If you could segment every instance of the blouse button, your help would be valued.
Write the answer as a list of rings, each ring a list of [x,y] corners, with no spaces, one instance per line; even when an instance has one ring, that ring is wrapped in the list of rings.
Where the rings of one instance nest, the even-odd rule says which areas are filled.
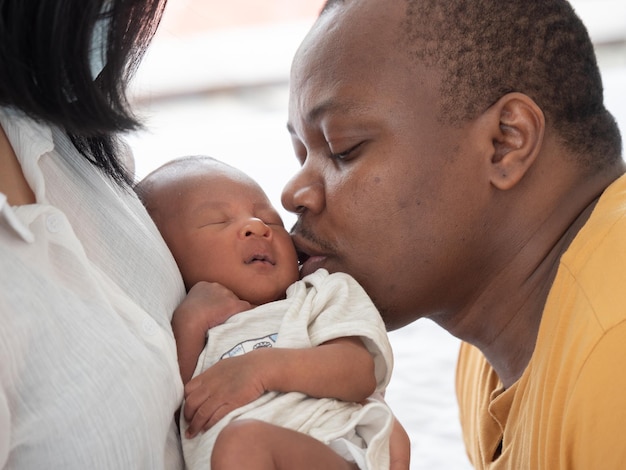
[[[47,230],[51,233],[58,233],[62,228],[63,222],[61,217],[57,215],[49,215],[46,220],[46,224]]]
[[[143,320],[142,325],[142,329],[144,333],[148,336],[153,336],[157,331],[157,326],[153,319],[147,318]]]

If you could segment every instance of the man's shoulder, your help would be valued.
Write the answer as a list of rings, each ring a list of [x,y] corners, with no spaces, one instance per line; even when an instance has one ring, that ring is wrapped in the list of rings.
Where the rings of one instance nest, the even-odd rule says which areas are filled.
[[[605,311],[610,314],[613,322],[618,322],[626,318],[626,290],[624,284],[626,277],[626,176],[622,176],[607,188],[599,200],[592,214],[562,257],[559,272],[555,281],[555,285],[568,279],[571,283],[570,288],[579,290],[582,294],[581,301],[586,301],[598,316],[603,316]]]

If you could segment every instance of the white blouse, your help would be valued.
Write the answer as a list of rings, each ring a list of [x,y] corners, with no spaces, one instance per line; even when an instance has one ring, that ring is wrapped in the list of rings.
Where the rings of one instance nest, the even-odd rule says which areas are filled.
[[[11,207],[0,192],[0,468],[95,469],[182,469],[180,448],[173,416],[183,397],[170,321],[173,310],[184,297],[184,287],[176,264],[151,220],[133,192],[120,189],[80,155],[61,131],[35,122],[14,111],[0,108],[0,122],[17,155],[25,176],[36,197],[37,204]]]

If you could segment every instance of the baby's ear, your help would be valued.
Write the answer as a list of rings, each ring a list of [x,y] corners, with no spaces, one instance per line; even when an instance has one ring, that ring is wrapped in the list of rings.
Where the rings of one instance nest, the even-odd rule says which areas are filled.
[[[506,94],[495,103],[489,110],[490,115],[494,117],[491,128],[493,147],[493,154],[491,158],[490,181],[497,188],[501,190],[508,190],[515,186],[524,176],[535,161],[541,150],[545,129],[545,118],[543,112],[532,99],[524,94],[515,92]]]

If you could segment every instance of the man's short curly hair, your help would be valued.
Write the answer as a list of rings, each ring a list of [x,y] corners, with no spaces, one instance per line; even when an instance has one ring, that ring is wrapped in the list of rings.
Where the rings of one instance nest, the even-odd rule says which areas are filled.
[[[476,116],[509,92],[521,92],[532,98],[544,112],[548,125],[555,130],[575,161],[592,170],[599,170],[621,158],[621,138],[616,122],[604,106],[602,82],[591,40],[585,27],[568,2],[564,0],[407,0],[407,11],[404,27],[406,46],[412,58],[442,71],[443,79],[440,88],[442,100],[441,118],[445,121],[462,121]]]
[[[572,161],[594,171],[603,169],[621,159],[621,136],[614,118],[604,107],[602,82],[593,46],[585,26],[566,0],[406,0],[406,16],[400,30],[400,43],[412,59],[442,71],[440,90],[442,105],[439,118],[442,122],[457,123],[475,117],[508,92],[521,92],[531,97],[544,112],[548,126],[555,130],[572,157]],[[322,10],[323,14],[343,4],[348,0],[328,0]]]

